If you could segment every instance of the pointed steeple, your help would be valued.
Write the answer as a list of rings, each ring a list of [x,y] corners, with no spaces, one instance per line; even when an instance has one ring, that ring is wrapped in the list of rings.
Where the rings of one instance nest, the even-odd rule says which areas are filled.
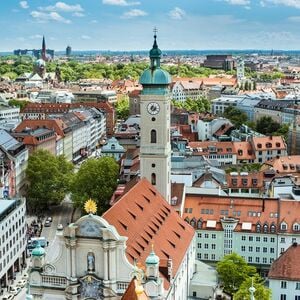
[[[158,48],[157,41],[157,30],[158,29],[154,28],[154,41],[152,49],[151,49],[149,54],[150,54],[151,65],[151,69],[160,68],[160,63],[161,53],[162,53],[160,49]]]
[[[46,46],[45,37],[43,36],[42,46],[41,57],[45,62],[46,60]]]

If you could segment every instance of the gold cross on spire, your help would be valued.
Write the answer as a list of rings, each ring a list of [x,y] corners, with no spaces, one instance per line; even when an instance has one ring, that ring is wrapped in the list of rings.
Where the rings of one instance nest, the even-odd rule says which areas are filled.
[[[153,33],[154,31],[154,36],[156,36],[156,35],[158,31],[159,30],[155,27],[154,26]]]

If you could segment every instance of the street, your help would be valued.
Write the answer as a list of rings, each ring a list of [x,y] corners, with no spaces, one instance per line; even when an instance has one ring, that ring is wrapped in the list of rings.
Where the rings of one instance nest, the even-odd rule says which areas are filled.
[[[62,204],[56,207],[52,207],[51,209],[45,217],[52,217],[52,222],[50,227],[43,226],[43,231],[42,229],[41,237],[45,237],[49,244],[45,249],[46,251],[46,258],[49,262],[56,257],[57,253],[58,246],[55,242],[56,232],[58,224],[62,224],[65,228],[71,221],[72,214],[73,208],[71,200],[68,194]],[[26,298],[26,294],[27,286],[22,288],[20,293],[13,298],[19,300],[23,300]],[[16,274],[16,278],[12,286],[16,286],[17,282],[22,279],[22,275],[27,271],[23,271],[23,273],[19,272]],[[30,266],[31,262],[29,257],[27,260],[27,266]],[[27,219],[30,224],[29,220],[34,219],[31,217]],[[9,294],[6,291],[4,294],[5,295]],[[46,224],[44,220],[43,225]]]

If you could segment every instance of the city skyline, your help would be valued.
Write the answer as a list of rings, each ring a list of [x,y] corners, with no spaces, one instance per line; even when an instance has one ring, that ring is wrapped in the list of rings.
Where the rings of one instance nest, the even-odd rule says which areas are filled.
[[[81,0],[63,1],[37,0],[19,1],[13,0],[0,3],[0,26],[6,29],[1,35],[2,39],[0,52],[9,51],[18,48],[40,48],[42,36],[45,35],[48,49],[63,50],[70,44],[74,50],[109,50],[116,51],[147,50],[152,39],[152,30],[155,25],[158,29],[159,44],[162,49],[171,50],[194,49],[198,50],[223,49],[274,49],[293,50],[300,49],[300,34],[298,30],[300,19],[300,0],[217,0],[205,1],[190,0],[182,1],[176,0],[161,2],[154,0],[150,2],[145,0]]]

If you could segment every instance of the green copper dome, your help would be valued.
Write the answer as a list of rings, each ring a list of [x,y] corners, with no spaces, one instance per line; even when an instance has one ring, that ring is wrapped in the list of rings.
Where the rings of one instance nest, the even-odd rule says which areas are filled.
[[[143,73],[140,78],[140,83],[143,85],[167,85],[171,83],[171,78],[168,72],[159,68],[155,69],[146,69]]]
[[[144,86],[159,85],[163,85],[165,86],[170,84],[171,82],[171,78],[170,74],[166,71],[160,68],[160,65],[161,51],[158,47],[156,39],[156,35],[154,35],[154,43],[152,48],[149,53],[151,63],[149,68],[144,71],[140,78],[139,82]]]
[[[146,259],[145,263],[147,264],[145,265],[155,265],[159,264],[159,258],[155,253],[153,249],[152,250],[149,255]]]
[[[43,249],[39,243],[38,243],[37,247],[32,250],[32,256],[36,256],[40,257],[38,256],[43,256],[45,254],[45,250]]]

